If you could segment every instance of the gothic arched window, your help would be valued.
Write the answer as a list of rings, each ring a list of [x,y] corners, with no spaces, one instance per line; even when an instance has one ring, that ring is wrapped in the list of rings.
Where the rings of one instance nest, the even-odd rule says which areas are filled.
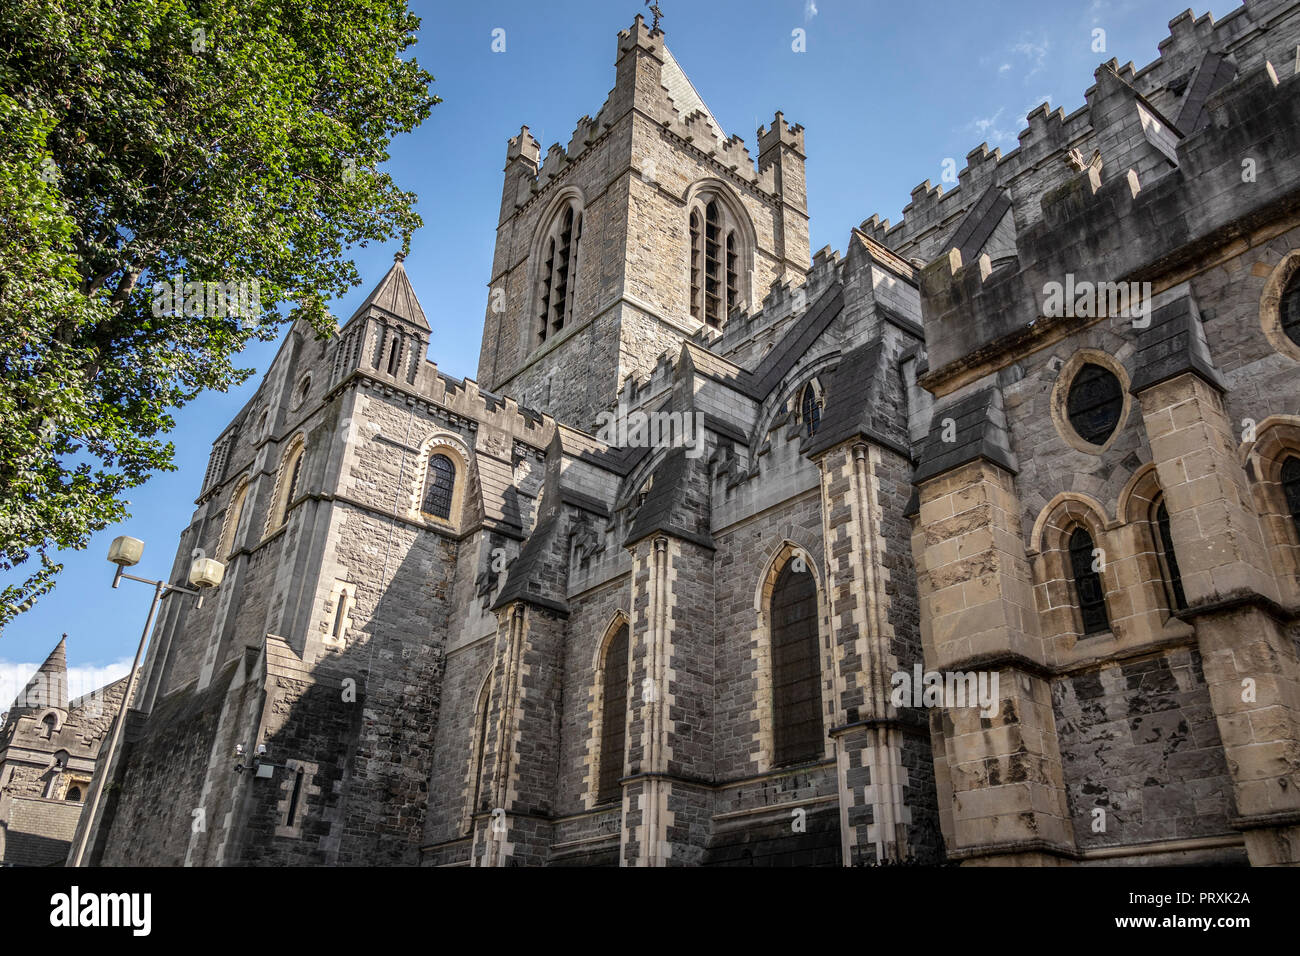
[[[610,639],[604,655],[601,718],[601,736],[597,802],[611,801],[621,796],[620,780],[624,770],[628,667],[629,627],[624,622]]]
[[[1152,522],[1158,547],[1158,554],[1162,567],[1163,577],[1167,587],[1173,608],[1186,610],[1187,604],[1181,580],[1181,574],[1173,544],[1168,511],[1163,496],[1155,504]]]
[[[559,333],[563,328],[566,320],[572,317],[576,295],[580,242],[582,233],[583,217],[576,202],[570,201],[557,216],[541,248],[546,252],[539,277],[538,308],[538,342],[545,342],[549,333]]]
[[[218,557],[219,560],[227,561],[234,550],[238,527],[248,496],[250,485],[248,481],[243,481],[232,496],[225,520]]]
[[[1094,569],[1094,540],[1084,527],[1077,527],[1072,533],[1069,540],[1069,551],[1071,568],[1085,636],[1110,630],[1102,583],[1098,571]]]
[[[793,558],[785,564],[774,585],[770,601],[773,714],[773,758],[776,766],[816,759],[824,750],[821,705],[817,594],[815,576],[803,561]]]
[[[290,449],[282,463],[279,481],[267,530],[268,534],[277,530],[285,524],[289,507],[298,494],[305,449],[303,442],[297,441]]]
[[[422,510],[438,518],[450,519],[456,473],[455,465],[449,457],[440,453],[435,453],[430,457],[427,471],[426,490]]]
[[[739,229],[724,203],[715,196],[701,200],[701,205],[691,211],[689,219],[690,242],[691,316],[716,328],[721,326],[730,314],[740,306],[742,276],[745,270],[745,258]]]
[[[470,771],[472,778],[470,790],[471,798],[465,822],[467,831],[472,828],[473,814],[488,807],[478,807],[481,791],[481,781],[485,756],[488,727],[488,712],[491,693],[491,673],[484,680],[481,686],[475,711],[474,736],[472,743],[471,767]]]
[[[811,381],[804,388],[800,403],[800,420],[804,425],[805,432],[808,437],[812,437],[816,432],[820,424],[822,405],[822,401]]]
[[[1297,269],[1292,275],[1282,295],[1280,302],[1280,315],[1281,327],[1284,333],[1291,341],[1300,347],[1300,269]]]
[[[65,800],[72,802],[80,802],[82,798],[80,787],[72,786],[67,791],[65,795]]]
[[[1284,495],[1288,509],[1295,523],[1298,533],[1300,533],[1300,457],[1291,456],[1284,461],[1281,472],[1281,478]]]

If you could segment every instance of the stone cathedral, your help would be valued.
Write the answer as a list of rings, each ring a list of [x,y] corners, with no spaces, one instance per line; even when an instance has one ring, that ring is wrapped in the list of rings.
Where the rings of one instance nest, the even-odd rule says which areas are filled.
[[[843,252],[809,249],[804,130],[778,112],[751,148],[722,129],[656,29],[639,18],[616,38],[614,87],[597,112],[544,154],[526,126],[508,142],[477,380],[451,378],[426,357],[432,324],[399,260],[331,339],[293,327],[252,399],[219,435],[171,575],[180,581],[196,547],[226,563],[225,582],[201,605],[169,600],[150,640],[116,756],[94,771],[106,787],[88,839],[94,865],[195,865],[1271,865],[1300,863],[1300,2],[1251,0],[1221,20],[1180,13],[1150,65],[1101,63],[1079,109],[1032,111],[1013,151],[973,150],[948,189],[922,182],[895,225],[873,216],[848,234]]]

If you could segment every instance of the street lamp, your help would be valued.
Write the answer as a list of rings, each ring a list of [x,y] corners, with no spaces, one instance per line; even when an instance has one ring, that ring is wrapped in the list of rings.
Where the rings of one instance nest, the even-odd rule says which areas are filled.
[[[201,556],[192,561],[188,577],[190,587],[139,577],[125,572],[125,568],[135,566],[143,555],[144,541],[128,536],[119,536],[112,541],[107,556],[117,567],[112,586],[116,589],[123,578],[153,585],[155,590],[152,602],[134,659],[123,698],[114,720],[107,752],[103,757],[102,771],[96,774],[97,781],[92,798],[88,803],[86,820],[81,839],[71,865],[81,867],[104,785],[119,744],[125,722],[125,713],[135,689],[140,661],[161,600],[174,593],[197,594],[196,608],[202,607],[204,590],[219,586],[223,577],[225,568],[221,562]]]

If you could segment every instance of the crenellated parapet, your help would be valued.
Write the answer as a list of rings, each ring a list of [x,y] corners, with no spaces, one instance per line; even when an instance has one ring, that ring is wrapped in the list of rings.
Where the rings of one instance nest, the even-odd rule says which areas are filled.
[[[1174,142],[1170,170],[1148,182],[1132,168],[1115,170],[1105,177],[1096,165],[1086,166],[1040,196],[1038,219],[1019,236],[1016,266],[994,270],[986,254],[968,263],[957,249],[949,249],[922,271],[922,309],[931,368],[927,387],[934,386],[1009,349],[1024,349],[1029,341],[1093,323],[1098,313],[1052,303],[1067,289],[1097,291],[1096,283],[1152,282],[1157,295],[1181,265],[1300,206],[1300,173],[1291,159],[1300,151],[1300,76],[1281,78],[1268,62],[1207,98],[1210,124]],[[1122,84],[1117,73],[1108,82]]]
[[[1005,154],[982,145],[968,155],[966,167],[957,173],[958,187],[946,191],[925,181],[914,189],[900,221],[893,223],[873,215],[862,224],[861,231],[904,255],[928,260],[945,253],[948,238],[991,185],[1003,188],[1014,198],[1016,229],[1022,230],[1039,219],[1039,198],[1071,177],[1072,170],[1066,159],[1076,149],[1086,160],[1100,149],[1104,180],[1135,167],[1144,183],[1150,183],[1159,159],[1130,158],[1130,146],[1169,154],[1172,141],[1193,131],[1204,100],[1238,75],[1261,68],[1274,43],[1276,14],[1287,6],[1283,0],[1263,0],[1244,5],[1217,22],[1208,14],[1195,18],[1189,10],[1169,21],[1170,36],[1160,43],[1160,57],[1141,68],[1112,59],[1099,65],[1095,83],[1085,92],[1085,104],[1069,114],[1044,102],[1028,113],[1016,148]],[[1115,109],[1115,99],[1122,96],[1134,104],[1131,108]]]

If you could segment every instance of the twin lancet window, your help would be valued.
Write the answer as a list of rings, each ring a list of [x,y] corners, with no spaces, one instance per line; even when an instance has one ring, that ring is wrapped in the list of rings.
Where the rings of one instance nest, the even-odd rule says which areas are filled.
[[[716,328],[739,306],[741,250],[737,231],[731,223],[722,204],[713,198],[701,209],[694,209],[690,216],[690,243],[691,314],[694,318]]]
[[[538,336],[540,342],[545,342],[549,334],[562,332],[566,319],[571,319],[575,302],[583,217],[575,204],[571,202],[556,220],[542,246],[544,258],[539,295]]]

